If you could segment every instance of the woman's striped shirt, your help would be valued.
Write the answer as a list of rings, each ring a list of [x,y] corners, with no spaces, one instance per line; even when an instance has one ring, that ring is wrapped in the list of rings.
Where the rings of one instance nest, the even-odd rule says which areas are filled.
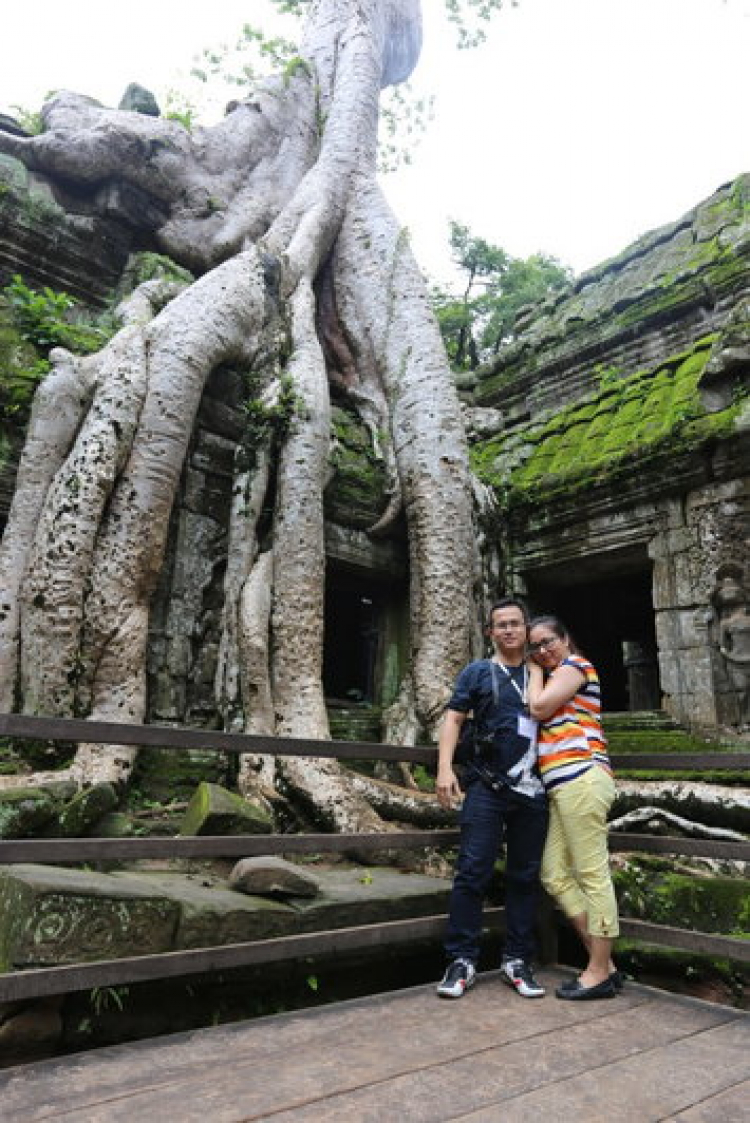
[[[600,683],[595,668],[581,655],[569,655],[559,666],[571,665],[585,676],[585,681],[576,694],[559,708],[547,721],[540,723],[538,745],[540,775],[546,789],[551,789],[578,776],[598,763],[611,773],[611,766],[606,750],[606,740],[602,732]]]

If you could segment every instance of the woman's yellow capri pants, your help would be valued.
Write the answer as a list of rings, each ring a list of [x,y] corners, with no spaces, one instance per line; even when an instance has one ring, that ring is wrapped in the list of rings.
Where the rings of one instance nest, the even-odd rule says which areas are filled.
[[[588,935],[609,938],[619,934],[617,905],[610,872],[607,839],[607,815],[615,797],[615,784],[608,772],[597,764],[578,777],[549,791],[549,824],[541,870],[541,881],[568,918],[586,914]]]

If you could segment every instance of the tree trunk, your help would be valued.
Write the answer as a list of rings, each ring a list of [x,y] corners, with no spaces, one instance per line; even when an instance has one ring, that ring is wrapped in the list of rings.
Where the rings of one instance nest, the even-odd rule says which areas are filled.
[[[0,147],[29,166],[83,185],[126,181],[147,192],[165,215],[153,237],[177,262],[203,275],[145,323],[137,300],[126,325],[101,354],[82,361],[62,353],[38,393],[0,562],[0,659],[6,710],[18,696],[25,712],[81,714],[105,720],[142,721],[147,707],[145,670],[150,600],[163,563],[167,525],[201,395],[211,371],[226,361],[265,371],[289,324],[293,351],[283,376],[292,388],[294,407],[283,437],[258,450],[255,468],[239,470],[231,530],[216,698],[229,728],[316,738],[329,737],[322,680],[325,563],[322,496],[329,469],[330,382],[343,386],[373,432],[386,429],[385,457],[393,474],[391,504],[375,530],[385,534],[401,506],[409,528],[411,657],[398,729],[407,741],[435,727],[455,674],[474,651],[480,581],[467,451],[459,403],[423,279],[374,178],[380,88],[408,78],[418,56],[422,31],[418,0],[312,0],[301,49],[304,65],[259,87],[218,125],[189,134],[175,123],[102,108],[74,94],[60,93],[44,108],[45,133],[28,139],[0,132]],[[331,761],[258,758],[241,762],[239,783],[248,796],[261,798],[276,781],[332,829],[388,829],[369,804],[374,794]],[[81,746],[72,772],[83,782],[128,778],[135,752]],[[268,542],[259,543],[256,526],[270,479],[275,479],[275,512]]]

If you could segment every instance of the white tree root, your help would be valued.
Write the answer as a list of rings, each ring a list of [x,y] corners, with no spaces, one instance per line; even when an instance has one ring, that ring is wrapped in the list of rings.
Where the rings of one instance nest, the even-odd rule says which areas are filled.
[[[750,792],[746,789],[702,782],[669,780],[659,781],[634,781],[618,780],[615,812],[622,814],[639,810],[644,806],[661,810],[707,825],[722,824],[750,835]]]
[[[68,452],[86,409],[92,389],[92,368],[63,349],[56,349],[51,353],[52,369],[38,388],[34,400],[25,444],[18,471],[15,491],[0,549],[0,711],[11,712],[15,707],[15,696],[19,673],[20,594],[41,513],[51,482]]]
[[[129,327],[120,332],[106,349],[97,356],[96,391],[72,448],[48,490],[38,522],[22,594],[22,685],[25,712],[61,716],[75,711],[77,676],[70,671],[78,666],[85,587],[89,579],[94,548],[107,501],[130,448],[146,390],[147,376],[142,329]]]
[[[407,789],[351,770],[348,775],[353,788],[359,794],[365,798],[378,813],[388,820],[401,822],[427,829],[455,827],[457,823],[455,811],[446,811],[440,806],[434,793],[428,793],[412,788]]]
[[[245,712],[245,732],[249,734],[273,736],[275,727],[273,702],[269,670],[269,640],[273,567],[273,552],[267,551],[259,556],[242,587],[238,605],[237,650]],[[269,794],[274,788],[276,769],[276,757],[260,754],[242,754],[239,763],[238,788],[244,797],[267,803]]]
[[[452,680],[476,645],[478,628],[474,599],[479,572],[469,479],[468,454],[457,394],[423,282],[403,233],[374,181],[357,184],[339,239],[337,293],[345,323],[356,326],[356,338],[368,341],[384,374],[396,458],[409,533],[410,548],[413,691],[418,722],[433,734],[446,702]],[[363,243],[374,251],[363,259]]]
[[[325,363],[315,330],[312,288],[302,280],[292,298],[292,334],[294,349],[289,372],[297,399],[296,416],[281,456],[275,521],[272,624],[272,686],[277,735],[325,739],[330,736],[322,685],[323,611],[325,556],[323,509],[323,487],[327,472],[330,410]],[[278,768],[282,777],[326,825],[344,832],[383,829],[377,815],[347,787],[338,764],[325,758],[279,757]]]
[[[609,827],[611,831],[628,832],[636,828],[646,828],[646,833],[653,834],[677,835],[706,839],[745,841],[747,837],[739,832],[702,824],[657,807],[647,806],[630,812],[611,821]]]
[[[265,678],[268,679],[268,618],[270,610],[259,597],[261,591],[249,593],[258,586],[258,577],[250,585],[250,577],[258,554],[257,525],[268,486],[270,471],[270,450],[267,443],[255,450],[256,464],[252,471],[241,471],[235,476],[230,516],[228,557],[224,586],[224,602],[222,610],[222,627],[215,683],[215,694],[226,730],[245,726],[242,715],[243,697],[247,699],[247,709],[256,712],[256,701],[248,691],[248,684],[255,681],[257,671],[249,672],[245,691],[242,687],[243,664],[245,657],[252,658],[254,669],[259,639],[251,634],[254,619],[258,618],[257,630],[265,635],[262,656],[265,666]],[[242,654],[241,638],[243,627],[250,638],[246,656]],[[266,732],[272,732],[273,722],[272,707],[269,703],[264,709],[268,711]],[[261,580],[267,580],[270,600],[270,576],[263,567]]]

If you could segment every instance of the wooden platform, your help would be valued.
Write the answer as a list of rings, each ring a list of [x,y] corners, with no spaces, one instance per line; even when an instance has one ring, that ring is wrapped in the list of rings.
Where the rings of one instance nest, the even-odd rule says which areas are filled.
[[[566,1123],[645,1123],[680,1119],[681,1123],[746,1123],[750,1118],[750,1017],[729,1009],[631,984],[614,1000],[589,1003],[521,999],[490,972],[460,1001],[439,1000],[431,987],[420,987],[337,1005],[114,1047],[0,1071],[0,1118],[6,1123],[59,1120],[69,1123],[133,1123],[142,1119],[162,1123],[234,1123],[241,1120],[267,1120],[276,1123],[435,1123],[446,1120],[469,1120],[473,1123]],[[551,987],[563,977],[559,972],[541,971],[538,976]]]

